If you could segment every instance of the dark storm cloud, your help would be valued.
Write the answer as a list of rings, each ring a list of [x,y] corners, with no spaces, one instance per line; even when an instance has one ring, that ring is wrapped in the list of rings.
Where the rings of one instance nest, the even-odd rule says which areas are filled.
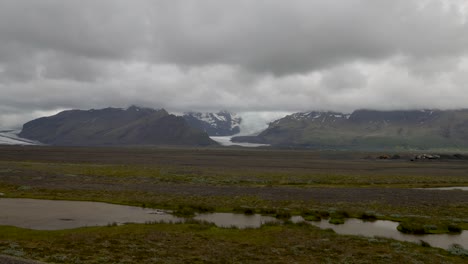
[[[172,1],[171,5],[160,8],[155,16],[155,50],[159,52],[159,57],[169,62],[193,65],[213,63],[238,64],[259,72],[272,72],[276,74],[288,74],[315,70],[352,60],[370,60],[381,59],[397,54],[420,58],[456,55],[467,50],[468,44],[468,25],[460,22],[460,11],[452,7],[445,8],[442,1],[430,1],[425,6],[419,1],[396,0],[392,1],[381,0],[315,1],[304,0],[280,1],[192,1]]]
[[[212,111],[223,109],[245,112],[263,111],[263,116],[277,116],[264,113],[322,109],[349,111],[364,107],[384,109],[430,107],[467,107],[468,43],[467,5],[465,0],[329,0],[325,1],[301,0],[202,0],[92,0],[74,1],[52,0],[0,0],[0,126],[16,125],[33,116],[69,108],[87,108],[113,106],[123,107],[133,104],[155,107],[163,107],[180,112],[189,110]]]

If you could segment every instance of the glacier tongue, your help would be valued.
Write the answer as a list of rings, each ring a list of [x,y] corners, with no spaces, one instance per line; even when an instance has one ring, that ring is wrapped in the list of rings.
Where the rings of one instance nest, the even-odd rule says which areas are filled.
[[[12,130],[0,130],[0,145],[41,145],[41,143],[39,142],[18,137],[17,135],[20,131]]]
[[[209,137],[224,146],[232,146],[251,147],[255,147],[270,146],[269,144],[265,144],[249,143],[236,143],[231,141],[231,140],[233,136],[211,136],[213,137]]]

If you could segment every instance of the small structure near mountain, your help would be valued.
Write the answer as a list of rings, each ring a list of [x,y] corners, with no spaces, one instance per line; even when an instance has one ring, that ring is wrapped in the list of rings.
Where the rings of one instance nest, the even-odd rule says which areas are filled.
[[[414,156],[415,157],[411,160],[431,160],[440,159],[441,157],[440,155],[424,154],[421,154]]]

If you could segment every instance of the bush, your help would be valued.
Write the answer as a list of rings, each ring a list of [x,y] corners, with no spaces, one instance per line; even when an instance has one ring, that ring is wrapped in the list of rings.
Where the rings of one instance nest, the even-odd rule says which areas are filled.
[[[267,208],[265,207],[260,209],[260,213],[266,215],[275,215],[277,210],[272,208]]]
[[[462,232],[462,228],[455,224],[449,224],[447,227],[449,232],[454,233],[460,233]]]
[[[197,204],[193,205],[179,205],[177,211],[176,209],[173,213],[173,215],[181,217],[191,217],[195,215],[195,213],[202,213],[213,212],[214,210],[214,208],[204,205],[200,205]]]
[[[291,218],[291,213],[287,210],[277,210],[275,217],[278,219],[287,219]]]
[[[431,247],[431,246],[428,242],[421,240],[420,239],[420,243],[422,247]]]
[[[363,213],[361,213],[358,217],[358,218],[363,220],[366,221],[373,221],[377,220],[377,216],[376,216],[375,212],[371,211],[367,211]]]
[[[195,214],[195,210],[189,207],[179,207],[178,209],[173,212],[173,215],[180,217],[193,217]]]
[[[251,215],[255,214],[255,210],[256,209],[245,206],[242,206],[234,208],[234,212],[242,213],[246,215]]]

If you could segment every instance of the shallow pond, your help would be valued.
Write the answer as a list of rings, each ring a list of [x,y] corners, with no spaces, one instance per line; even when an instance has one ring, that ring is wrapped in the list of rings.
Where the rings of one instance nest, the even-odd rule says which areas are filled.
[[[50,200],[26,199],[20,199],[0,198],[0,225],[8,225],[32,229],[47,230],[52,230],[67,229],[88,226],[102,226],[114,223],[125,223],[129,222],[136,223],[143,223],[153,221],[178,222],[180,219],[172,215],[160,210],[148,209],[136,207],[94,202]]]
[[[4,198],[0,198],[0,225],[7,225],[40,230],[53,230],[66,229],[89,226],[102,226],[114,223],[120,224],[127,223],[164,222],[181,222],[185,219],[176,217],[163,210],[152,209],[95,202],[48,200]],[[468,250],[468,231],[455,235],[442,234],[432,235],[416,235],[402,234],[396,229],[398,222],[382,221],[366,222],[356,219],[348,219],[345,224],[337,225],[329,224],[327,220],[316,222],[307,222],[321,228],[330,228],[339,234],[359,235],[371,237],[380,237],[391,238],[402,241],[415,242],[419,243],[421,239],[433,246],[447,249],[451,245],[456,243]],[[194,219],[210,222],[220,227],[257,228],[266,223],[280,221],[272,217],[255,214],[250,215],[227,213],[209,213],[196,215]],[[299,216],[295,216],[290,219],[294,222],[305,221]]]
[[[230,228],[228,227],[247,228],[257,228],[264,224],[268,222],[279,222],[276,218],[269,216],[265,216],[257,214],[251,215],[238,214],[228,213],[210,213],[208,214],[200,214],[194,217],[194,219],[199,220],[208,221],[206,222],[214,223],[216,226]]]
[[[360,235],[370,237],[381,237],[390,238],[401,241],[414,242],[418,243],[422,240],[428,243],[432,246],[447,249],[454,243],[461,245],[466,249],[468,248],[468,232],[464,231],[460,234],[438,234],[418,235],[406,234],[402,233],[397,230],[398,222],[379,220],[371,222],[357,219],[347,219],[345,223],[346,224],[336,225],[328,223],[328,220],[324,220],[316,222],[307,222],[323,229],[330,228],[339,234],[354,235]],[[303,221],[303,218],[299,216],[292,217],[292,222],[298,222]]]
[[[468,187],[466,186],[454,186],[450,187],[443,187],[427,188],[418,188],[416,189],[427,190],[457,190],[468,191]]]

